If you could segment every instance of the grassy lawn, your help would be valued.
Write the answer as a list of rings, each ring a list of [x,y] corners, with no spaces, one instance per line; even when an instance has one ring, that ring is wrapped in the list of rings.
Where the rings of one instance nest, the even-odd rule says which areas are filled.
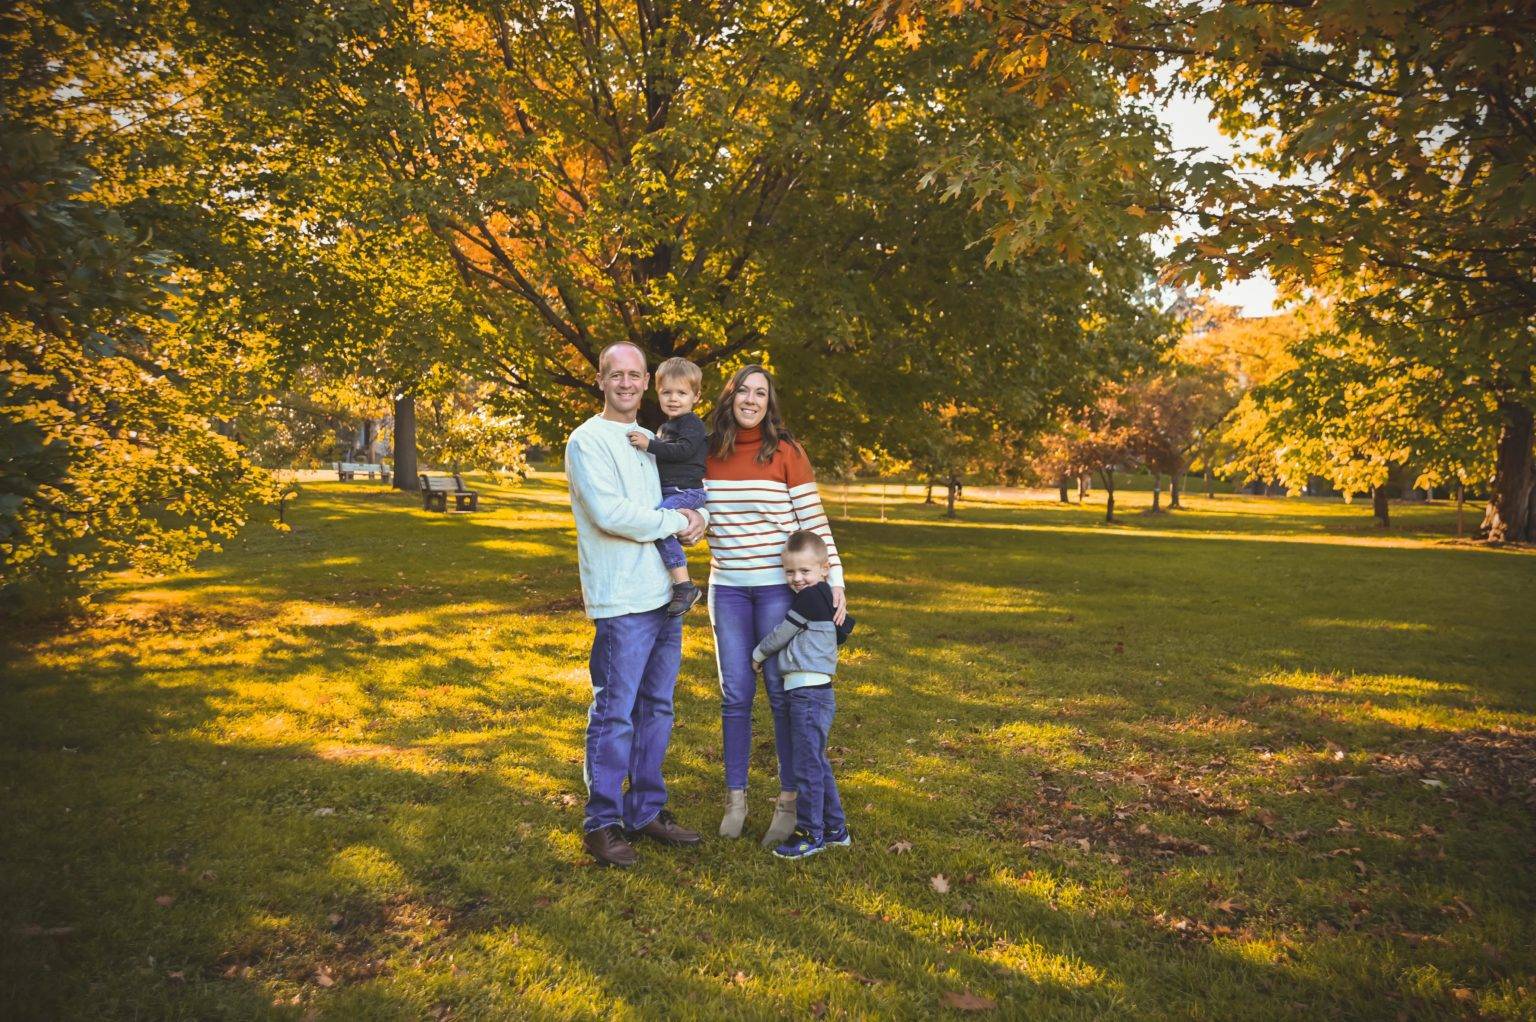
[[[596,870],[579,847],[588,624],[580,613],[572,523],[557,475],[515,488],[484,486],[480,515],[439,515],[369,484],[307,483],[286,535],[262,525],[182,578],[118,583],[87,626],[9,645],[0,690],[0,998],[10,1018],[448,1018],[931,1017],[991,1002],[1001,1018],[1536,1018],[1536,555],[1457,544],[1447,507],[1395,506],[1392,533],[1372,528],[1367,504],[1192,495],[1188,512],[1140,516],[1149,494],[1122,494],[1123,524],[1103,526],[1101,504],[984,503],[950,523],[915,499],[864,488],[827,490],[861,628],[843,669],[833,747],[856,844],[797,865],[715,838],[688,852],[647,845],[632,872]],[[718,700],[707,620],[690,615],[669,774],[677,815],[713,834],[721,793]],[[759,700],[749,831],[761,832],[774,789],[767,705]]]

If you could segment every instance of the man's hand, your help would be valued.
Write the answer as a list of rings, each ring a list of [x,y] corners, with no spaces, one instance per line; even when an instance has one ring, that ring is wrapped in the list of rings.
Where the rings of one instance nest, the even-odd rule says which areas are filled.
[[[844,587],[832,587],[834,614],[833,621],[836,626],[841,626],[847,616],[847,601]]]
[[[636,449],[643,451],[647,451],[650,444],[650,439],[644,433],[637,431],[632,431],[627,434],[627,438],[631,446]]]
[[[696,510],[684,508],[680,511],[688,520],[688,526],[676,534],[677,539],[684,545],[690,545],[698,541],[703,535],[706,529],[705,519]]]

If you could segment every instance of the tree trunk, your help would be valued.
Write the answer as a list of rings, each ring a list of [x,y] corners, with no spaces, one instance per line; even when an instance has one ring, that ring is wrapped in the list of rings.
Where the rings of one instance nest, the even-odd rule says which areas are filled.
[[[933,496],[934,483],[931,479],[927,482],[926,489],[926,494],[924,503],[927,505],[931,505],[935,503]]]
[[[1372,490],[1373,513],[1377,523],[1384,528],[1390,527],[1389,506],[1387,494],[1383,485],[1376,485]]]
[[[1153,502],[1150,510],[1152,514],[1162,513],[1161,502],[1162,474],[1159,472],[1153,472]]]
[[[1207,470],[1204,473],[1204,478],[1206,490],[1206,495],[1208,499],[1214,499],[1213,480],[1213,476],[1211,471]]]
[[[1464,483],[1458,481],[1456,488],[1457,530],[1458,539],[1464,537],[1464,515],[1465,493]]]
[[[1064,504],[1070,504],[1069,493],[1069,480],[1064,477],[1059,481],[1059,501]]]
[[[1089,473],[1083,473],[1078,475],[1078,488],[1077,492],[1079,505],[1083,504],[1086,496],[1089,490]]]
[[[1502,421],[1497,447],[1495,471],[1489,490],[1489,500],[1479,532],[1487,540],[1494,543],[1536,539],[1536,524],[1533,520],[1531,501],[1533,478],[1533,433],[1536,429],[1531,408],[1518,402],[1500,401]]]
[[[1170,495],[1169,510],[1182,509],[1181,498],[1185,481],[1182,472],[1176,472],[1170,476]]]
[[[1106,523],[1114,522],[1115,490],[1114,468],[1100,469],[1100,477],[1106,491]]]
[[[960,481],[957,475],[951,474],[947,481],[947,508],[945,518],[956,518],[955,506],[960,487]]]
[[[406,491],[417,492],[420,488],[417,459],[416,418],[414,396],[409,394],[397,395],[394,404],[394,487]]]

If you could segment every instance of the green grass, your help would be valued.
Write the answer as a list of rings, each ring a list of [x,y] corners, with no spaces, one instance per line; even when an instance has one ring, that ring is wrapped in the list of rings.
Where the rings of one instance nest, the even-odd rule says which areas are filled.
[[[341,1018],[936,1017],[959,992],[987,998],[1005,1018],[1535,1018],[1536,556],[1457,543],[1447,507],[1397,507],[1393,532],[1374,530],[1366,505],[1191,495],[1189,511],[1151,518],[1130,506],[1121,526],[1100,524],[1101,507],[985,503],[948,522],[910,496],[879,511],[877,488],[827,492],[861,628],[843,666],[833,744],[856,844],[800,864],[779,863],[748,841],[677,851],[647,845],[632,872],[590,867],[579,843],[588,625],[579,609],[572,523],[556,475],[513,488],[486,486],[480,515],[436,515],[368,484],[307,483],[288,535],[261,526],[181,578],[119,581],[86,625],[12,644],[1,689],[0,1000],[13,1018]],[[707,622],[690,615],[668,775],[679,817],[712,833],[721,791],[717,692]],[[761,832],[774,786],[766,707],[759,701],[749,830]]]

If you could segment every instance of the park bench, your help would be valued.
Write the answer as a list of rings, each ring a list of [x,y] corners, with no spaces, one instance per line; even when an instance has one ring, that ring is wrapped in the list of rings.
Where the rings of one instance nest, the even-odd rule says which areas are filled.
[[[336,470],[340,481],[352,481],[357,474],[366,474],[371,481],[377,474],[386,486],[390,481],[390,473],[387,467],[380,463],[370,463],[336,462]]]
[[[420,478],[424,509],[447,512],[447,499],[450,495],[454,497],[456,510],[474,511],[478,509],[478,493],[467,488],[459,474],[455,473],[450,476],[431,476],[421,473]]]

